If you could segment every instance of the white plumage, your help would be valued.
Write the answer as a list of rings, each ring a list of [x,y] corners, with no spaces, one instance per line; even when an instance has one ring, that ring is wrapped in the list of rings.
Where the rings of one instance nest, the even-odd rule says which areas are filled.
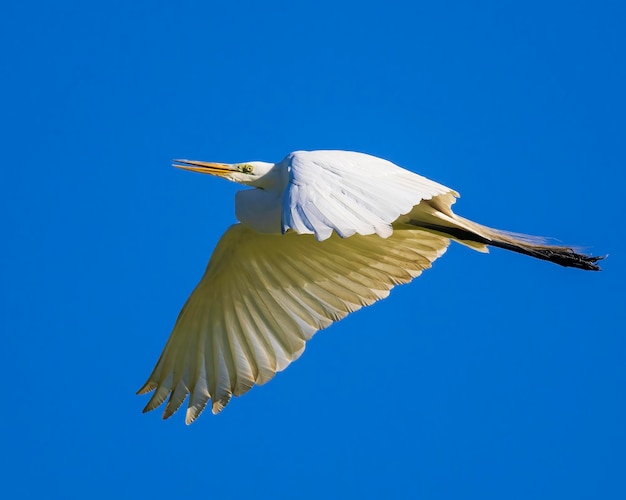
[[[182,310],[157,365],[139,393],[154,392],[144,411],[152,410],[168,399],[163,418],[171,416],[189,395],[186,423],[194,422],[211,398],[213,414],[221,411],[233,395],[241,395],[257,384],[265,383],[302,354],[306,343],[315,333],[352,312],[386,297],[393,286],[411,281],[445,252],[451,238],[483,252],[489,244],[569,266],[596,270],[598,257],[583,256],[566,247],[548,246],[482,226],[455,215],[450,208],[458,194],[444,186],[378,158],[366,154],[341,151],[297,151],[276,164],[258,162],[222,164],[180,160],[175,167],[216,175],[254,188],[236,193],[236,214],[241,222],[230,227],[218,243],[205,273]]]
[[[306,151],[292,153],[284,161],[289,172],[289,180],[284,197],[282,213],[282,230],[292,229],[300,234],[314,234],[319,241],[329,238],[333,230],[343,238],[356,234],[362,235],[377,234],[382,237],[388,237],[392,231],[391,225],[401,215],[407,214],[422,200],[453,191],[442,185],[399,167],[388,161],[361,153],[340,151]]]

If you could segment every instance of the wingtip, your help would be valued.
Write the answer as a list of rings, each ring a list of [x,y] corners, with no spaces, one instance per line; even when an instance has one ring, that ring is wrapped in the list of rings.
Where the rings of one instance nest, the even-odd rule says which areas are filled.
[[[232,397],[232,394],[228,393],[218,398],[213,400],[211,410],[213,415],[216,415],[222,411],[230,401]]]
[[[136,395],[143,395],[151,392],[155,390],[157,386],[157,384],[151,381],[147,381],[136,393]]]
[[[201,413],[202,413],[203,409],[192,408],[188,408],[186,414],[185,419],[185,423],[187,426],[192,424],[198,417]]]

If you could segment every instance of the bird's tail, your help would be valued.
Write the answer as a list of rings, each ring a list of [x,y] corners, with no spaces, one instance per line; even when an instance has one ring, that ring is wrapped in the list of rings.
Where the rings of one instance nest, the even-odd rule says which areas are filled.
[[[602,260],[604,256],[589,256],[572,247],[547,244],[545,238],[507,232],[490,228],[476,223],[452,213],[448,204],[441,204],[441,200],[434,199],[421,202],[409,216],[409,224],[440,234],[443,234],[461,243],[480,251],[487,251],[486,246],[491,246],[501,248],[555,263],[565,267],[572,267],[587,270],[599,271],[598,261]]]

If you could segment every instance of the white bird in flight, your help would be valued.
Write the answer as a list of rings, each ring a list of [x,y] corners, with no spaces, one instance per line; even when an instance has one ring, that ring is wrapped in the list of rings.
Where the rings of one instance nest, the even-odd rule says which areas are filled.
[[[455,215],[450,207],[459,195],[453,190],[380,158],[361,153],[344,151],[296,151],[277,163],[254,162],[227,164],[175,159],[175,167],[221,177],[253,188],[237,192],[234,201],[238,223],[231,226],[220,239],[201,280],[185,304],[153,372],[138,393],[154,392],[143,412],[155,409],[169,397],[162,418],[169,418],[190,395],[185,421],[188,425],[198,417],[211,398],[213,414],[221,411],[234,395],[239,396],[256,385],[264,384],[303,353],[306,342],[317,332],[357,310],[386,297],[395,285],[408,283],[445,252],[451,239],[484,253],[491,245],[567,266],[588,270],[600,270],[596,264],[602,257],[585,256],[568,247],[546,245],[542,239],[491,229]]]

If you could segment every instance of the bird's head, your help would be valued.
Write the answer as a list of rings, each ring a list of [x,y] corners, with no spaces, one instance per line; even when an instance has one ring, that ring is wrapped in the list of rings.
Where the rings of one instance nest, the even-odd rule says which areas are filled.
[[[272,176],[268,175],[273,171],[275,164],[271,163],[256,161],[232,164],[217,163],[187,160],[174,160],[173,166],[177,168],[207,174],[209,174],[242,184],[257,187],[262,187],[269,182]]]

